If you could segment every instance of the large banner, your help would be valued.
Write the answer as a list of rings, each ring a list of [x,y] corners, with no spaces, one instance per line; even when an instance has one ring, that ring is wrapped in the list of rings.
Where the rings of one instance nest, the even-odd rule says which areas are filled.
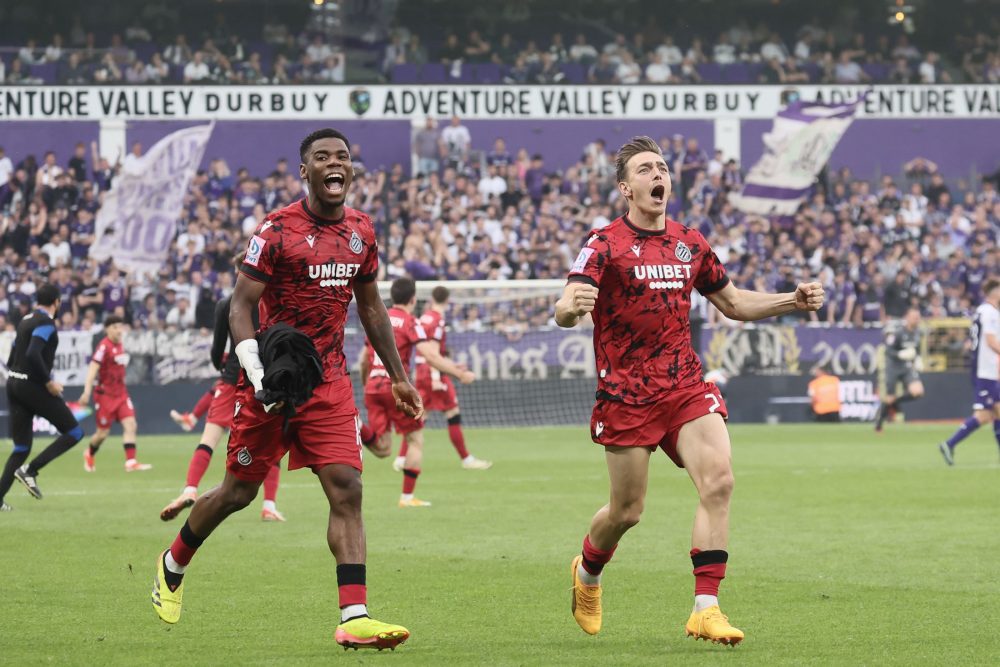
[[[569,86],[444,85],[229,86],[225,87],[169,85],[165,86],[0,87],[0,120],[302,120],[306,119],[339,120],[356,119],[391,120],[458,115],[467,119],[691,119],[708,120],[718,118],[771,119],[791,100],[840,104],[862,99],[857,116],[875,118],[1000,118],[1000,85],[763,86]]]
[[[837,144],[850,125],[859,102],[843,104],[823,104],[798,101],[791,104],[776,116],[772,131],[763,135],[765,152],[749,172],[741,193],[731,195],[730,200],[735,207],[746,212],[764,215],[793,215],[809,194],[817,176],[827,162]]]
[[[147,273],[154,273],[162,266],[177,230],[176,223],[180,216],[189,183],[200,163],[212,130],[212,124],[178,130],[158,142],[141,158],[125,162],[120,175],[114,180],[111,190],[107,192],[96,218],[95,240],[89,251],[90,257],[103,261],[112,257],[119,268]]]

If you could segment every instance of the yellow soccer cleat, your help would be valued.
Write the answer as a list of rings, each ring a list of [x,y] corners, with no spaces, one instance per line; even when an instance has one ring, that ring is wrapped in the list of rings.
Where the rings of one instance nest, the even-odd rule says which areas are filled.
[[[160,554],[157,563],[157,569],[152,588],[151,598],[155,613],[165,622],[171,624],[177,623],[180,617],[183,592],[183,581],[175,590],[171,590],[166,583],[164,561],[166,550]]]
[[[582,560],[582,555],[577,555],[572,562],[573,595],[572,602],[572,611],[577,624],[587,633],[593,635],[600,631],[602,623],[602,607],[601,603],[602,589],[600,585],[591,586],[583,584],[578,578],[578,568]]]
[[[719,605],[713,605],[702,610],[693,612],[686,624],[686,634],[695,638],[727,645],[734,646],[744,639],[744,632],[730,625],[728,617],[722,613]]]
[[[342,623],[336,627],[335,641],[345,649],[374,648],[380,651],[387,648],[393,650],[408,639],[410,635],[409,631],[402,626],[385,623],[368,617],[363,616]]]
[[[428,501],[421,500],[414,497],[408,499],[400,498],[398,505],[400,508],[415,507],[428,507],[432,505],[432,503]]]

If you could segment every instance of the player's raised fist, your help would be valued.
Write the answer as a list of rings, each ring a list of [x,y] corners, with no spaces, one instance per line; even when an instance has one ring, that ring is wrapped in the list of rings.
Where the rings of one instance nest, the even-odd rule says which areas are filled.
[[[808,283],[801,283],[797,286],[795,294],[795,304],[797,309],[809,311],[817,311],[823,306],[825,299],[825,295],[823,287],[820,282],[810,282]]]

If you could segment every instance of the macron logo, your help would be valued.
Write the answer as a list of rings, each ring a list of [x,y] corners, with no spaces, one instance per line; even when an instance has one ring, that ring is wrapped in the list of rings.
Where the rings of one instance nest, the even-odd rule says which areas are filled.
[[[596,437],[600,437],[603,432],[605,428],[605,426],[603,422],[597,422],[596,426],[595,427],[595,435]]]
[[[313,248],[315,241],[315,236],[311,235],[304,236],[306,241],[310,247],[311,248]]]

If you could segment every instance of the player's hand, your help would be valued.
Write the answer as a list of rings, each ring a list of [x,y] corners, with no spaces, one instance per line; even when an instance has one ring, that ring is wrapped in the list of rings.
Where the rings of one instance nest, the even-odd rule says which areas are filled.
[[[567,293],[562,297],[568,300],[567,307],[570,313],[578,317],[582,317],[586,314],[594,310],[599,291],[597,287],[584,283],[573,282],[569,283]]]
[[[447,385],[440,381],[433,381],[432,384],[432,391],[444,391],[447,389]]]
[[[475,381],[475,374],[468,370],[464,370],[457,376],[459,380],[462,384],[470,384]]]
[[[825,295],[823,287],[820,282],[811,282],[809,283],[800,283],[797,287],[795,293],[795,305],[798,310],[812,311],[816,311],[823,307],[825,299]]]
[[[45,386],[51,395],[58,397],[62,396],[64,388],[62,384],[54,380],[49,380]]]
[[[77,402],[81,405],[88,405],[91,397],[90,394],[85,392],[80,397]]]
[[[397,408],[409,416],[415,419],[421,419],[424,415],[424,409],[420,395],[416,389],[411,385],[409,381],[404,379],[392,384],[392,392]]]

